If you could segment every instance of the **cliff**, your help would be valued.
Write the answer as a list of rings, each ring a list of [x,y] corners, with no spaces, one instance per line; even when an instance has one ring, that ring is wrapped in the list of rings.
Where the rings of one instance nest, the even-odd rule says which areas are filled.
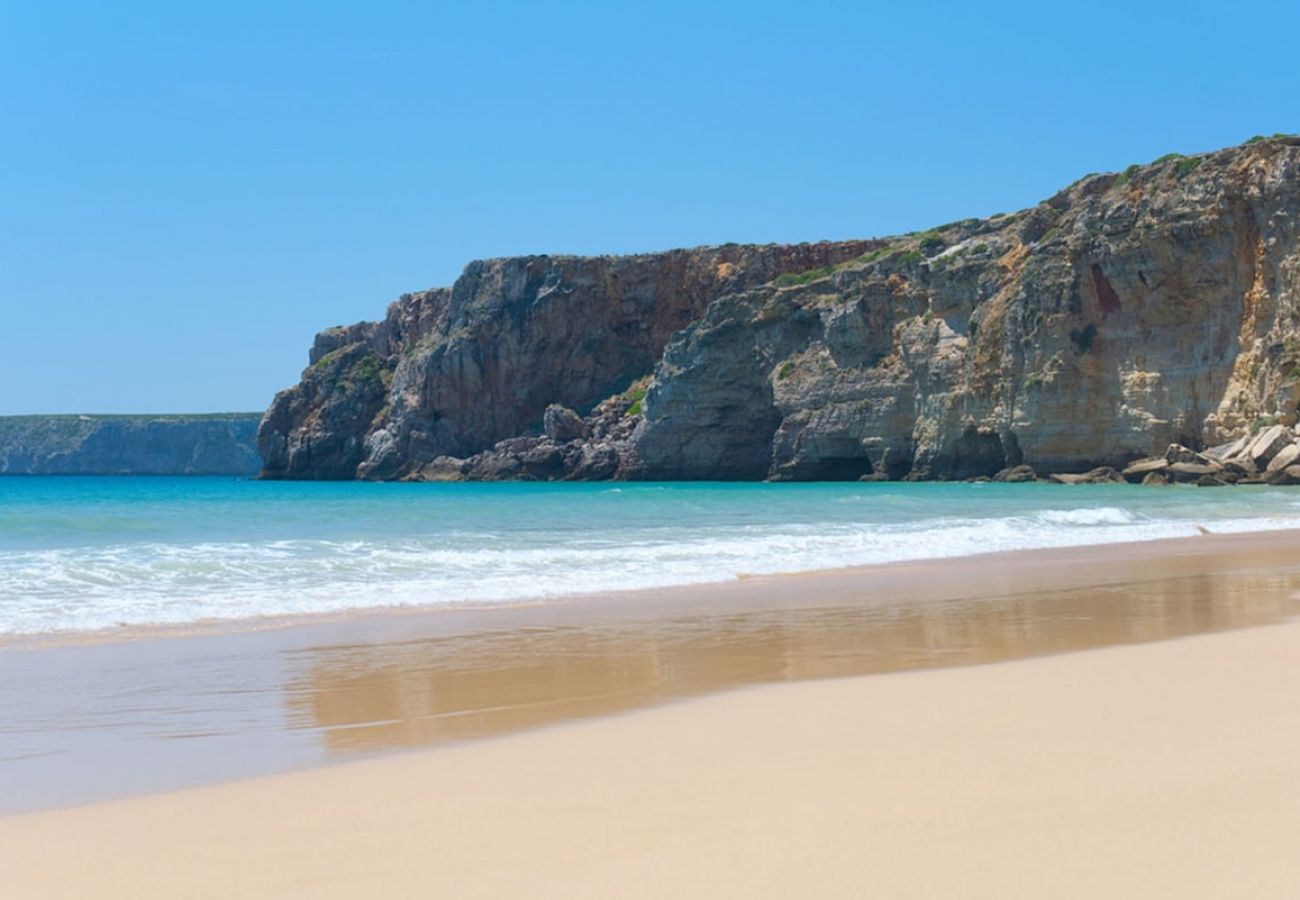
[[[789,246],[733,246],[620,257],[525,257],[472,262],[452,287],[405,295],[390,306],[385,321],[331,329],[317,336],[301,384],[276,396],[260,428],[258,445],[269,477],[328,478],[391,478],[415,474],[423,464],[439,456],[467,456],[540,425],[544,411],[551,402],[584,410],[652,371],[670,337],[696,319],[719,297],[766,283],[784,274],[841,263],[875,246],[871,241]]]
[[[301,385],[279,394],[260,427],[259,443],[270,477],[759,479],[966,478],[1025,463],[1041,471],[1076,472],[1162,454],[1172,442],[1196,450],[1237,439],[1267,423],[1295,424],[1300,400],[1300,138],[1278,136],[1207,154],[1168,157],[1118,173],[1087,176],[1034,208],[882,240],[782,247],[728,247],[619,258],[534,257],[473,263],[451,289],[406,296],[391,306],[385,321],[330,330],[318,337]]]
[[[260,416],[255,413],[151,416],[49,415],[0,417],[0,474],[96,474],[175,475],[214,474],[253,475],[259,471],[260,459],[254,446]]]

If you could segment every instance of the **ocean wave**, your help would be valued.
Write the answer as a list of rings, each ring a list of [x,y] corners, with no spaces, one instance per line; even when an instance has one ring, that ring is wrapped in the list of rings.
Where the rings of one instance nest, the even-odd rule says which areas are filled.
[[[1090,526],[1095,525],[1123,525],[1139,521],[1139,517],[1127,510],[1116,507],[1095,507],[1061,510],[1051,509],[1038,512],[1036,517],[1044,522],[1053,524]]]
[[[253,542],[150,543],[0,552],[0,633],[19,634],[336,611],[375,607],[499,602],[729,580],[744,574],[770,574],[1010,550],[1119,542],[1195,535],[1200,524],[1214,531],[1244,531],[1297,526],[1300,520],[1286,515],[1194,520],[1187,516],[1159,518],[1116,506],[1030,511],[993,518],[946,516],[883,522],[732,523],[725,526],[658,525],[630,531],[596,527],[582,533],[482,533],[382,539],[281,539]]]

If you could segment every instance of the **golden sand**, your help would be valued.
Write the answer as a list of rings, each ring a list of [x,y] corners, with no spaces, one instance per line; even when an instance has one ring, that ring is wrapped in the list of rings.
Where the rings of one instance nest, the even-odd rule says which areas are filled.
[[[1073,551],[803,576],[633,603],[591,618],[598,605],[551,610],[528,626],[400,641],[388,630],[417,622],[402,616],[358,630],[366,640],[326,642],[318,632],[282,687],[288,721],[300,718],[338,758],[373,747],[425,748],[287,774],[0,819],[0,861],[5,897],[302,897],[1293,897],[1293,838],[1300,830],[1300,624],[1283,621],[1296,609],[1295,535],[1269,535]]]
[[[765,686],[496,740],[70,810],[0,820],[0,865],[9,898],[320,897],[584,897],[1283,898],[1295,895],[1294,840],[1300,826],[1300,625],[1286,625],[978,667]]]

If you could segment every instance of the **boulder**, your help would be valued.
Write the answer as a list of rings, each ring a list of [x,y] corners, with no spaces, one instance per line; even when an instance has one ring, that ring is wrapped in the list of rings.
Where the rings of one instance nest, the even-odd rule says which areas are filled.
[[[558,443],[566,443],[570,441],[584,439],[587,435],[588,429],[580,416],[571,409],[558,404],[550,404],[545,410],[543,416],[543,430],[547,437]]]
[[[1273,485],[1293,485],[1300,484],[1300,465],[1292,465],[1285,468],[1275,470],[1268,473],[1265,477],[1266,483]]]
[[[555,480],[563,474],[564,457],[560,450],[553,442],[543,442],[518,454],[520,461],[526,473],[532,478],[538,480]]]
[[[1292,443],[1279,450],[1268,463],[1265,472],[1270,473],[1287,468],[1300,462],[1300,445]]]
[[[1274,425],[1264,429],[1252,440],[1245,453],[1257,466],[1263,466],[1275,456],[1280,450],[1294,442],[1295,437],[1289,428],[1283,425]]]
[[[522,461],[513,451],[503,448],[495,448],[476,455],[469,460],[466,469],[466,476],[475,480],[488,481],[513,480],[527,477]]]
[[[1072,485],[1081,484],[1126,483],[1123,475],[1113,468],[1106,466],[1092,469],[1088,472],[1079,474],[1057,473],[1050,475],[1049,480],[1055,483]]]
[[[1179,463],[1206,464],[1210,462],[1209,458],[1183,445],[1174,443],[1168,446],[1164,458],[1170,464]]]
[[[1240,478],[1244,478],[1256,475],[1258,472],[1258,468],[1252,460],[1247,456],[1238,456],[1223,461],[1224,472],[1230,472],[1236,475]]]
[[[465,480],[466,474],[466,460],[448,456],[438,456],[423,465],[420,469],[411,479],[421,481],[458,481]]]
[[[1142,479],[1141,484],[1147,486],[1164,486],[1169,484],[1168,476],[1162,471],[1154,471],[1149,473]]]
[[[1243,436],[1237,440],[1206,449],[1203,453],[1204,456],[1221,463],[1242,453],[1250,443],[1250,436]]]
[[[620,460],[616,449],[608,444],[586,444],[582,448],[579,458],[567,477],[576,480],[602,480],[612,477],[618,468]]]
[[[1019,465],[1012,467],[1004,468],[996,473],[992,480],[996,482],[1011,483],[1017,483],[1032,482],[1037,480],[1037,474],[1030,465]]]
[[[1217,476],[1223,469],[1216,463],[1180,463],[1169,464],[1167,471],[1168,477],[1175,482],[1184,483],[1195,482],[1203,476]]]
[[[1122,473],[1127,480],[1134,483],[1146,483],[1146,477],[1151,474],[1164,472],[1170,464],[1165,457],[1156,457],[1138,460],[1126,467]]]
[[[1225,486],[1231,483],[1218,476],[1209,474],[1205,474],[1196,479],[1194,484],[1199,487],[1206,487]]]

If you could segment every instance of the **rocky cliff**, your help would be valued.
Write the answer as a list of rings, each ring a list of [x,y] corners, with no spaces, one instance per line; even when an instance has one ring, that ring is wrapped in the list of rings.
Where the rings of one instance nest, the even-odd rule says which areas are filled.
[[[254,413],[232,414],[149,416],[106,416],[64,415],[0,417],[0,474],[98,474],[175,475],[213,474],[254,475],[261,463],[254,444],[260,416]]]
[[[1279,136],[1204,155],[1167,157],[1117,173],[1087,176],[1034,208],[889,239],[816,245],[714,248],[621,258],[535,257],[472,263],[452,288],[402,297],[381,321],[320,334],[301,384],[278,395],[260,428],[259,445],[271,477],[752,479],[967,478],[1025,463],[1041,471],[1078,472],[1163,454],[1174,442],[1195,451],[1241,437],[1268,424],[1295,424],[1300,397],[1300,138]]]
[[[389,478],[410,476],[438,456],[464,457],[492,447],[497,441],[540,428],[545,408],[554,402],[583,411],[652,371],[670,337],[694,321],[719,297],[756,287],[786,274],[843,263],[876,246],[877,242],[857,241],[789,246],[731,246],[620,257],[525,257],[472,262],[452,287],[405,295],[391,305],[384,321],[331,329],[317,336],[301,384],[276,396],[258,434],[267,476],[310,478]]]

